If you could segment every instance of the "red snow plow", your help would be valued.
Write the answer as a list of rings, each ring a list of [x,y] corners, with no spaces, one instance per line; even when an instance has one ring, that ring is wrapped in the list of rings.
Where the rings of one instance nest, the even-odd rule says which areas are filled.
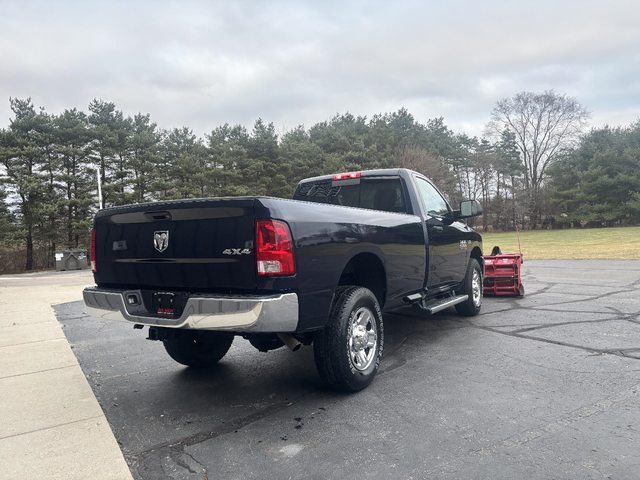
[[[521,267],[524,260],[520,247],[520,241],[517,227],[516,229],[520,253],[516,254],[503,254],[498,246],[494,247],[491,255],[484,255],[483,257],[485,264],[485,273],[483,285],[483,295],[507,295],[524,296],[525,292],[521,279]]]

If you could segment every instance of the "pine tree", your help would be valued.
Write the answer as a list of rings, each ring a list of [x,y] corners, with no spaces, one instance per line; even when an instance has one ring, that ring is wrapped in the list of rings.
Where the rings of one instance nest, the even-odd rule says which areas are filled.
[[[63,211],[64,239],[68,247],[76,247],[85,242],[91,227],[91,216],[97,203],[96,174],[90,159],[91,135],[87,115],[75,109],[66,110],[54,119],[56,151],[59,161],[59,169],[56,176],[62,195],[61,206]]]
[[[240,125],[231,126],[227,123],[211,131],[207,138],[208,167],[211,173],[211,182],[214,194],[222,196],[251,195],[259,180],[246,170],[250,164],[247,151],[249,135],[246,128]]]
[[[132,196],[131,201],[135,203],[142,203],[150,200],[152,195],[153,185],[156,180],[156,173],[158,173],[155,167],[159,164],[160,160],[163,137],[163,133],[157,129],[157,123],[152,123],[149,114],[144,115],[140,113],[134,116],[132,124],[132,133],[128,139],[130,156],[128,163],[128,168],[132,173],[133,177],[130,183],[132,184]]]
[[[89,105],[90,114],[88,119],[92,136],[92,149],[91,160],[100,168],[101,182],[103,189],[103,207],[109,205],[122,205],[130,202],[131,198],[126,189],[133,177],[128,167],[128,159],[130,142],[128,138],[132,135],[133,124],[132,119],[124,117],[121,111],[117,110],[114,103],[95,99]]]
[[[253,130],[248,140],[247,146],[248,156],[251,162],[246,173],[251,174],[259,174],[262,170],[261,179],[264,194],[271,196],[290,196],[293,192],[293,186],[289,184],[288,179],[289,170],[287,165],[283,163],[279,153],[278,137],[276,133],[273,123],[265,124],[261,118],[255,122]]]
[[[640,196],[640,120],[626,128],[618,127],[606,127],[593,130],[581,138],[578,148],[560,160],[549,173],[552,178],[553,202],[561,212],[560,221],[565,223],[588,224],[595,226],[620,224],[624,222],[640,220],[639,202]]]
[[[187,127],[173,129],[166,137],[163,143],[163,161],[165,178],[160,180],[166,198],[193,198],[206,196],[208,188],[206,165],[206,152],[201,140]]]
[[[3,132],[0,138],[0,160],[4,168],[6,179],[10,184],[14,198],[11,202],[15,207],[26,250],[25,270],[34,269],[34,238],[39,227],[44,224],[49,200],[47,196],[47,177],[42,171],[50,144],[51,119],[43,109],[36,111],[30,98],[24,99],[10,98],[10,104],[14,117],[10,122],[9,128]]]
[[[521,202],[519,197],[523,190],[523,178],[525,170],[516,141],[514,133],[508,130],[502,130],[499,141],[495,144],[496,158],[496,196],[495,201],[499,227],[505,230],[510,229],[515,229],[517,223],[522,223],[524,212],[524,202]]]
[[[8,195],[6,182],[7,180],[4,175],[0,175],[0,250],[14,246],[15,236],[15,220],[10,211],[7,196]],[[0,139],[2,138],[3,132],[0,132]]]

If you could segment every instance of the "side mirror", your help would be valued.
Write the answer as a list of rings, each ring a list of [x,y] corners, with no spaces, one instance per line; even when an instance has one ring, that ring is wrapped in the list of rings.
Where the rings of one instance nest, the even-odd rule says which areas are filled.
[[[481,204],[475,200],[468,200],[460,202],[460,210],[456,212],[456,218],[466,218],[481,215],[483,211]]]

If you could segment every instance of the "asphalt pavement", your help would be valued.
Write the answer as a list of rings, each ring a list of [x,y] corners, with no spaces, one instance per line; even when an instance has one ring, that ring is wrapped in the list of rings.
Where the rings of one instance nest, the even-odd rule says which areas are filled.
[[[284,479],[288,478],[449,479],[640,479],[640,261],[525,261],[523,278],[527,292],[524,298],[486,298],[480,315],[471,319],[458,316],[453,309],[429,317],[414,311],[384,317],[386,333],[382,366],[372,386],[356,395],[339,394],[324,388],[316,372],[311,348],[305,347],[294,353],[284,349],[262,354],[237,337],[229,353],[214,370],[193,370],[172,362],[161,343],[145,340],[147,330],[134,330],[131,325],[88,318],[81,301],[56,306],[56,315],[115,435],[135,479]]]

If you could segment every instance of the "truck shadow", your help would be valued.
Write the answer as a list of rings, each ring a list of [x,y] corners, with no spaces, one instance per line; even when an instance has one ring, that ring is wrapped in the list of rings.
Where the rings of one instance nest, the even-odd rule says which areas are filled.
[[[441,342],[457,330],[467,327],[452,308],[431,316],[417,309],[407,308],[385,315],[385,349],[381,366],[378,375],[382,375],[402,367],[413,358],[426,358],[432,353],[431,347]]]
[[[283,348],[266,353],[257,352],[244,339],[237,337],[230,353],[215,368],[205,369],[181,368],[174,372],[174,381],[186,388],[198,388],[210,386],[214,384],[224,385],[225,394],[235,391],[246,393],[251,390],[255,394],[269,389],[273,394],[280,391],[299,394],[304,391],[336,394],[324,386],[316,371],[313,355],[313,347],[304,347],[295,353]],[[429,346],[440,341],[456,330],[466,326],[455,313],[454,309],[433,316],[429,316],[419,311],[407,309],[391,314],[385,314],[385,341],[383,357],[379,374],[397,369],[406,363],[407,357],[404,347],[407,342],[411,342],[413,354],[422,356],[429,355]]]

